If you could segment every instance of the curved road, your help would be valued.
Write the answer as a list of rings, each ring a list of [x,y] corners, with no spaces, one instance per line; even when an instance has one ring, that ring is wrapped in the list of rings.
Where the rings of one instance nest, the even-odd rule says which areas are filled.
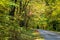
[[[38,29],[38,30],[42,37],[44,37],[45,40],[60,40],[60,34],[53,32],[42,30]]]

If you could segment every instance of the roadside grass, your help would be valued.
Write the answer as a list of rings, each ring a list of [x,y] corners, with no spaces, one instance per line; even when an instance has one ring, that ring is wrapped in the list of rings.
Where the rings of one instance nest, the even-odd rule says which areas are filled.
[[[33,34],[34,36],[34,40],[44,40],[44,39],[37,30],[34,30]]]
[[[23,28],[21,32],[21,40],[44,40],[43,36],[42,38],[39,32],[37,30],[33,30],[29,29],[27,30]]]

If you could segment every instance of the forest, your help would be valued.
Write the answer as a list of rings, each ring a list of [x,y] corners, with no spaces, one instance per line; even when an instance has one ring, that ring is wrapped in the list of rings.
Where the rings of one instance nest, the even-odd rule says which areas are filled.
[[[59,31],[60,33],[60,0],[0,0],[0,40],[33,40],[31,39],[27,38],[25,34],[28,34],[28,38],[29,37],[29,36],[32,32],[33,29],[39,29],[53,31]],[[31,38],[33,36],[32,34]]]

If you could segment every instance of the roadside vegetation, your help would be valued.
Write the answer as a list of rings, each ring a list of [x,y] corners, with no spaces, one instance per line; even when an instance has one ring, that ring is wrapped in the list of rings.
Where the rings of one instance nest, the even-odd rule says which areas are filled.
[[[46,30],[59,31],[60,33],[60,0],[0,0],[0,40],[36,40],[41,39],[42,40],[45,38],[41,37],[40,33],[36,30],[33,29],[41,29]]]

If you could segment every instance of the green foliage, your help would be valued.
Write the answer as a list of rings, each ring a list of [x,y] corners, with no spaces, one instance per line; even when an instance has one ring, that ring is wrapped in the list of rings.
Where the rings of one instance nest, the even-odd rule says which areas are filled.
[[[60,0],[0,0],[0,40],[28,40],[30,40],[28,39],[33,40],[32,38],[33,36],[29,34],[33,33],[29,31],[26,31],[26,30],[34,28],[37,28],[37,26],[41,29],[49,30],[60,31]],[[22,27],[24,28],[21,28]],[[26,38],[27,36],[27,39]]]

